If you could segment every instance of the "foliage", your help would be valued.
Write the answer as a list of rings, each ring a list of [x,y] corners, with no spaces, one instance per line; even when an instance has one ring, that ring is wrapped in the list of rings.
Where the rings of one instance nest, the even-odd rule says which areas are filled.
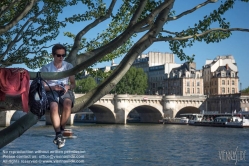
[[[77,86],[75,90],[76,93],[86,93],[90,91],[96,87],[97,87],[97,84],[94,78],[92,77],[87,77],[87,78],[79,80],[76,81],[76,84]]]
[[[80,1],[76,0],[70,1],[58,0],[54,1],[28,0],[12,1],[4,0],[0,2],[1,9],[0,16],[0,25],[4,25],[0,29],[0,67],[7,67],[16,64],[24,64],[31,69],[39,68],[44,64],[51,60],[50,57],[51,52],[47,51],[52,45],[51,41],[55,40],[63,29],[71,24],[82,27],[81,31],[77,32],[63,32],[65,36],[72,38],[72,43],[62,43],[68,46],[69,55],[74,55],[74,57],[67,58],[69,62],[75,60],[74,65],[84,62],[76,58],[76,54],[84,56],[90,52],[97,51],[93,54],[103,51],[102,55],[87,64],[84,69],[90,68],[97,63],[111,60],[124,55],[133,47],[139,34],[146,34],[153,28],[157,29],[155,36],[151,41],[152,43],[161,41],[165,41],[169,42],[170,50],[182,60],[193,61],[194,56],[189,56],[184,53],[184,48],[192,46],[195,41],[203,41],[207,43],[214,42],[218,42],[229,37],[232,31],[245,31],[245,29],[231,29],[229,21],[223,16],[227,11],[233,7],[236,1],[232,0],[221,1],[219,8],[215,9],[191,27],[178,32],[173,32],[168,30],[163,27],[159,30],[159,20],[156,21],[164,9],[172,9],[174,2],[173,0],[164,1],[160,0],[151,1],[127,0],[123,0],[123,3],[116,3],[116,1],[92,0],[84,0]],[[194,12],[204,6],[218,1],[216,0],[207,0],[193,8],[176,15],[174,10],[168,10],[163,24],[170,24],[179,19]],[[84,37],[87,32],[106,20],[109,20],[107,28],[103,28],[102,32],[100,31],[90,38]],[[81,5],[84,10],[72,15],[61,15],[74,8]],[[117,45],[110,50],[107,46],[108,44]],[[88,22],[87,26],[83,28],[81,22]],[[122,38],[122,43],[116,43],[116,41]],[[116,12],[112,11],[117,5]],[[218,28],[211,27],[218,24]],[[241,0],[245,3],[249,0]],[[99,49],[105,47],[105,51]]]
[[[142,70],[144,69],[140,68],[131,67],[128,71],[116,86],[113,91],[118,94],[136,94],[138,95],[145,94],[145,92],[148,86],[147,81],[148,81],[147,74]]]
[[[58,21],[58,16],[62,11],[63,7],[70,5],[62,0],[52,1],[46,1],[37,3],[36,0],[22,0],[13,2],[13,1],[4,0],[0,2],[2,9],[0,13],[0,25],[5,25],[5,29],[0,29],[0,51],[1,67],[7,67],[13,64],[20,64],[24,63],[28,67],[32,69],[39,67],[50,60],[49,54],[46,49],[46,48],[50,47],[46,45],[47,42],[53,40],[58,36],[60,28],[65,27],[65,23]],[[31,6],[31,10],[24,12],[31,4],[34,6]],[[22,17],[21,21],[16,20],[17,17]],[[16,25],[12,28],[11,25]],[[6,29],[9,31],[4,31]]]
[[[249,87],[246,88],[242,90],[241,89],[241,93],[249,93]]]

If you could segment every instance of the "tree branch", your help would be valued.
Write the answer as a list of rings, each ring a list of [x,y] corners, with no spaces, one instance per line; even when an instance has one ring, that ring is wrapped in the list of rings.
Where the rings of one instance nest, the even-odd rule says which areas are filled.
[[[27,113],[27,114],[23,116],[8,127],[0,131],[0,149],[17,138],[21,136],[24,132],[37,123],[39,119],[38,118],[37,116],[30,112]]]
[[[16,3],[18,3],[22,1],[20,0],[14,0],[9,4],[11,5],[5,6],[1,6],[0,15],[1,18],[2,16],[2,15],[10,10],[15,4]]]
[[[158,14],[160,12],[166,8],[172,3],[174,2],[174,0],[170,0],[166,2],[165,2],[160,5],[153,11],[151,13],[148,17],[138,22],[132,26],[129,27],[122,33],[113,40],[111,41],[107,44],[90,52],[78,55],[77,58],[77,63],[76,61],[77,66],[75,66],[73,70],[76,72],[78,72],[90,66],[95,63],[105,55],[111,52],[120,46],[126,41],[143,26],[147,23],[153,21],[154,19]]]
[[[19,22],[20,20],[24,18],[26,14],[30,11],[36,2],[38,0],[30,0],[30,4],[29,2],[28,5],[24,8],[22,12],[17,14],[9,23],[4,26],[0,26],[0,35],[8,31],[9,30]]]
[[[18,32],[13,40],[8,44],[6,49],[4,53],[0,56],[0,60],[3,60],[5,56],[14,45],[22,39],[23,39],[24,34],[25,35],[24,31],[25,29],[29,29],[29,28],[32,24],[33,23],[29,23],[32,21],[44,12],[48,7],[42,7],[44,8],[33,17],[28,19],[23,25],[22,27]],[[44,26],[43,25],[41,26],[40,27],[40,28]],[[29,37],[32,38],[32,37],[33,36]]]
[[[208,30],[203,32],[203,33],[192,35],[190,35],[182,37],[164,37],[152,39],[156,42],[161,41],[177,40],[185,40],[196,37],[200,37],[206,35],[211,32],[216,31],[220,31],[229,32],[234,31],[249,32],[249,29],[239,28],[231,28],[227,29],[219,28],[215,28]]]
[[[206,0],[206,1],[198,5],[191,9],[181,13],[181,14],[178,15],[173,17],[169,17],[167,21],[177,20],[178,19],[188,14],[192,13],[198,9],[210,3],[213,3],[217,1],[218,0]]]
[[[130,21],[130,23],[128,27],[129,27],[135,24],[137,21],[139,17],[143,11],[143,10],[146,5],[147,1],[145,0],[144,0],[140,1],[140,2],[137,9],[133,15],[133,16]]]
[[[116,0],[112,0],[111,4],[110,5],[106,15],[101,17],[97,19],[91,23],[89,24],[79,32],[76,36],[75,41],[74,39],[74,44],[71,51],[70,52],[68,58],[66,59],[74,65],[78,64],[77,63],[76,60],[77,52],[78,52],[80,48],[80,44],[82,36],[84,35],[90,30],[97,25],[104,21],[110,17],[113,10],[114,6],[116,2]]]
[[[163,30],[160,32],[165,32],[166,33],[176,35],[180,33],[176,32],[172,32],[167,30]]]

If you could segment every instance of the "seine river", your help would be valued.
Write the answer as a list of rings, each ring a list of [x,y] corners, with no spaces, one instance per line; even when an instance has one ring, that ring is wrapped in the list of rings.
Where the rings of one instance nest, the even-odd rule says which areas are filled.
[[[66,144],[63,148],[58,150],[52,141],[54,139],[52,126],[46,126],[43,121],[40,121],[21,136],[0,150],[1,161],[0,165],[44,165],[50,163],[49,165],[85,165],[93,166],[101,165],[105,166],[116,165],[133,166],[137,165],[146,166],[166,166],[205,165],[209,166],[232,165],[249,165],[249,128],[240,129],[234,128],[205,127],[178,125],[148,124],[107,125],[95,124],[88,124],[78,123],[70,127],[77,138],[66,140]]]

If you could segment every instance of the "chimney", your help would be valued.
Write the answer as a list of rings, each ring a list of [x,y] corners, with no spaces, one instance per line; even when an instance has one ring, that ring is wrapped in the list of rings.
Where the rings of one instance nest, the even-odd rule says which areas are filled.
[[[228,64],[226,64],[226,68],[228,71]]]

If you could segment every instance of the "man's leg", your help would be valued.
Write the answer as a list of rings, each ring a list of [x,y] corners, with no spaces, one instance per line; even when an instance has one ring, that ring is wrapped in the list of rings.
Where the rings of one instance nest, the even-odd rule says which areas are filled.
[[[65,128],[67,121],[69,118],[71,114],[72,101],[68,98],[65,98],[63,102],[63,110],[61,115],[61,119],[60,123],[61,122],[60,124],[62,129],[66,129]]]
[[[60,127],[60,117],[58,109],[59,109],[58,107],[58,103],[56,102],[51,102],[50,105],[50,113],[51,121],[55,131],[56,135],[55,139],[53,141],[58,147],[59,149],[63,147],[65,144],[65,140],[62,135]]]
[[[61,131],[60,128],[60,117],[58,109],[58,103],[56,102],[51,102],[50,105],[50,116],[52,124],[56,133],[60,132]]]

